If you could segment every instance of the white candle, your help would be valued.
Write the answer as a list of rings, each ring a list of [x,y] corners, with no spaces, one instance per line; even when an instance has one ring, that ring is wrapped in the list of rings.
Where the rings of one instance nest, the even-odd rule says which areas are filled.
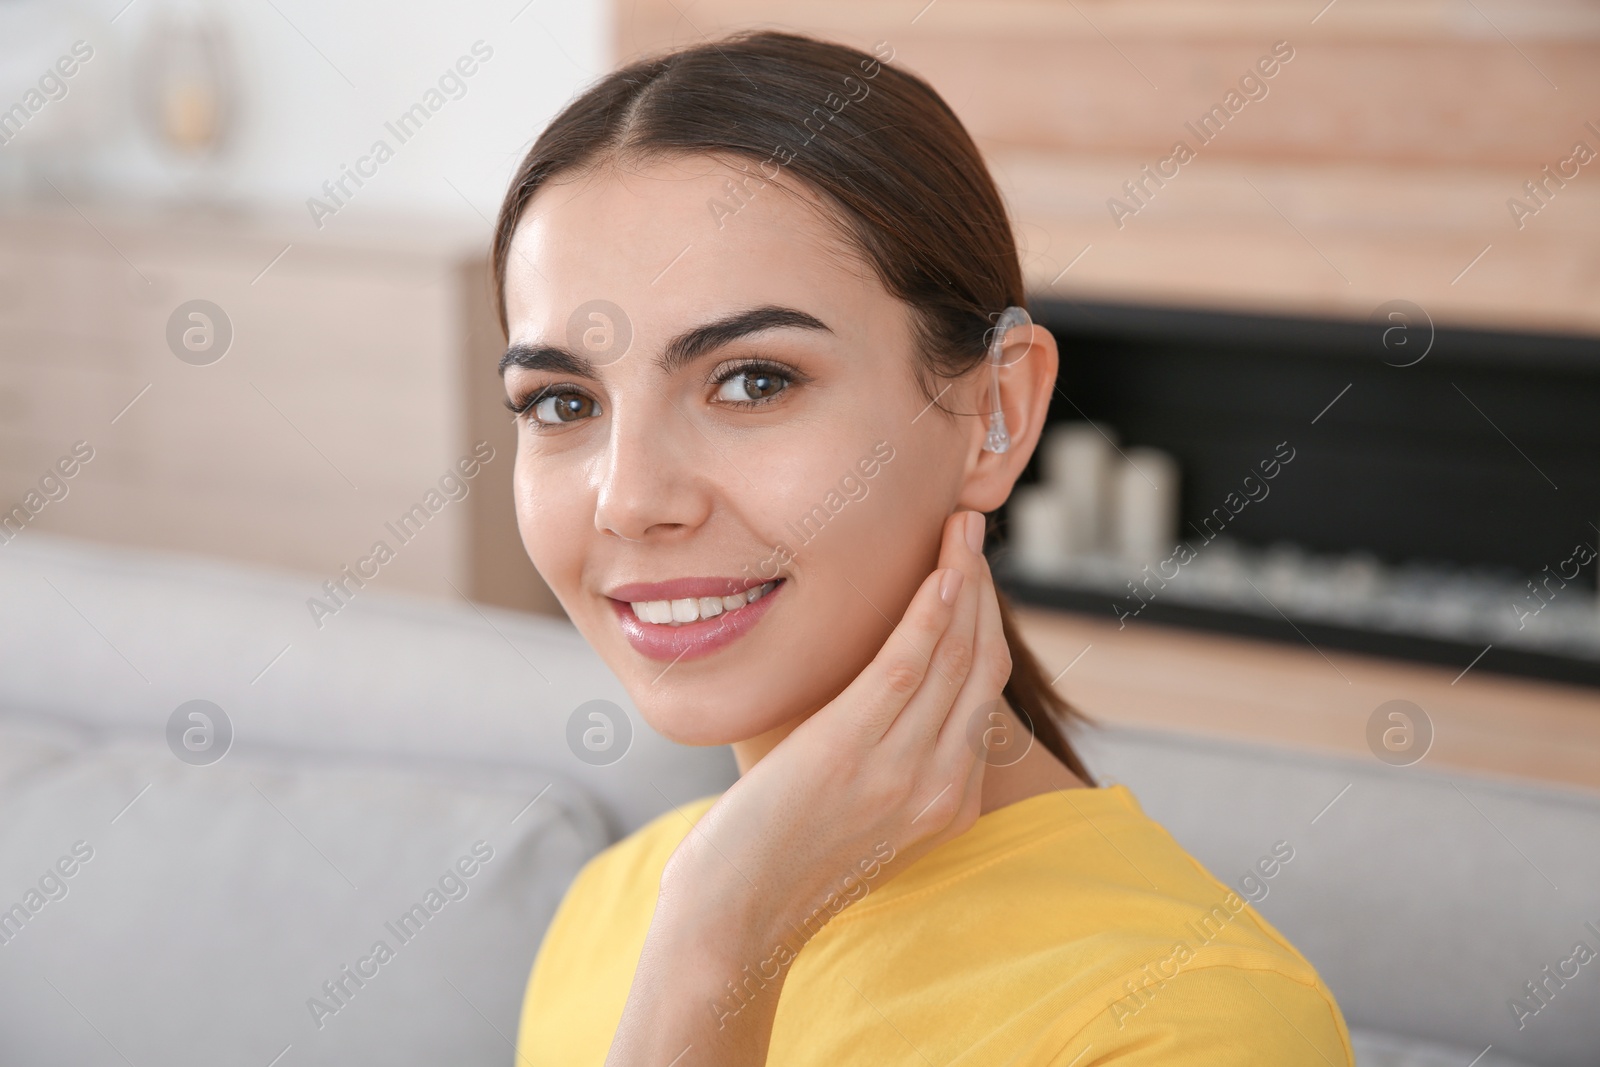
[[[1179,502],[1179,469],[1176,460],[1168,453],[1149,447],[1128,448],[1125,461],[1119,457],[1115,478],[1114,545],[1116,553],[1131,563],[1142,565],[1159,561],[1171,554],[1178,540]]]
[[[1067,559],[1070,533],[1064,500],[1055,486],[1047,484],[1037,484],[1015,488],[1009,502],[1009,542],[1015,564],[1019,571],[1031,577],[1047,578],[1059,575]]]
[[[1109,526],[1113,463],[1120,460],[1116,453],[1114,432],[1102,423],[1070,422],[1052,429],[1046,438],[1042,462],[1045,481],[1059,489],[1063,498],[1069,530],[1068,545],[1072,553],[1098,553],[1110,548]]]

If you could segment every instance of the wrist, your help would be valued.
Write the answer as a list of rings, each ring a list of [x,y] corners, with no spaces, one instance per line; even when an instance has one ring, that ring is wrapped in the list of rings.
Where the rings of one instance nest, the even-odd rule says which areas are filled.
[[[746,962],[784,956],[777,947],[786,944],[791,959],[841,911],[866,896],[889,862],[897,858],[895,849],[882,840],[869,856],[837,878],[808,885],[793,879],[777,880],[737,869],[717,849],[702,845],[690,835],[671,856],[662,876],[656,914],[673,916],[673,929],[702,946],[703,954],[716,956],[740,970]]]
[[[764,884],[754,884],[719,855],[707,856],[682,847],[672,857],[662,875],[652,932],[659,926],[662,940],[735,972],[759,956],[767,955],[775,933],[780,937],[787,923],[785,902]]]
[[[665,877],[641,962],[647,962],[689,1001],[703,1006],[714,1029],[725,1032],[730,1026],[765,1028],[775,1013],[778,997],[800,946],[795,936],[775,935],[766,912],[752,905],[758,896],[747,884],[714,886],[681,879],[669,882]]]

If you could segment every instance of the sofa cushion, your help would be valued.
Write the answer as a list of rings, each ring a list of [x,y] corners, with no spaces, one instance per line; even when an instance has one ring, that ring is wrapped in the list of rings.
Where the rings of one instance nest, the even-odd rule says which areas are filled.
[[[620,684],[570,623],[558,619],[391,592],[372,583],[318,628],[306,601],[321,592],[311,576],[44,535],[31,531],[0,549],[0,647],[6,650],[6,669],[0,672],[0,710],[50,713],[59,719],[130,728],[161,738],[174,709],[195,698],[214,702],[229,716],[240,751],[259,746],[494,764],[561,775],[585,786],[600,805],[615,836],[629,832],[667,807],[726,788],[738,775],[728,748],[687,748],[669,743],[643,723]],[[632,745],[613,763],[580,760],[568,742],[568,718],[592,699],[611,701],[632,726]]]
[[[1503,1055],[1496,1049],[1472,1049],[1452,1044],[1418,1040],[1380,1032],[1351,1028],[1351,1042],[1357,1067],[1470,1067],[1532,1067],[1526,1061]]]
[[[268,1063],[292,1045],[286,1064],[509,1063],[522,990],[544,928],[577,869],[610,839],[601,813],[573,784],[538,774],[480,774],[468,779],[369,762],[230,755],[209,766],[193,766],[148,741],[109,740],[65,755],[57,748],[31,772],[0,778],[0,1029],[0,1062],[94,1065]],[[37,732],[0,719],[0,753]]]

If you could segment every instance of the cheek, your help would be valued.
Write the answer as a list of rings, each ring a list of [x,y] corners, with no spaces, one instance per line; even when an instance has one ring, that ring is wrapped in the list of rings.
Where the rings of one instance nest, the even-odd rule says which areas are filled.
[[[792,676],[786,680],[795,699],[789,714],[803,713],[828,701],[868,665],[898,623],[920,583],[936,565],[942,521],[953,500],[931,472],[917,471],[911,463],[895,468],[906,453],[900,452],[871,479],[861,479],[867,493],[854,501],[838,490],[838,481],[871,446],[839,466],[831,483],[802,507],[825,500],[837,510],[830,512],[826,505],[812,510],[809,523],[790,522],[787,543],[794,552],[795,597],[773,637],[788,651],[783,664]]]
[[[916,472],[908,465],[897,470],[892,462],[870,480],[863,480],[868,489],[865,498],[845,504],[831,543],[829,584],[838,590],[839,610],[872,624],[872,632],[885,636],[902,614],[921,581],[936,565],[942,521],[951,504],[938,482]]]
[[[525,551],[550,588],[570,611],[568,596],[576,587],[580,573],[587,532],[593,529],[594,503],[574,471],[569,477],[559,466],[532,461],[520,448],[513,476],[513,495],[518,526]]]

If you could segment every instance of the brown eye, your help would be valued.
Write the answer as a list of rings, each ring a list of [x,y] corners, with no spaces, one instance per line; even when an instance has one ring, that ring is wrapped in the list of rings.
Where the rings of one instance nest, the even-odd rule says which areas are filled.
[[[530,412],[535,422],[546,425],[553,425],[578,421],[585,418],[594,417],[600,414],[599,404],[583,393],[566,391],[551,394],[541,398],[532,405]]]
[[[767,368],[747,368],[735,371],[723,380],[716,395],[718,400],[739,404],[758,403],[768,399],[787,388],[789,383],[787,376]]]

